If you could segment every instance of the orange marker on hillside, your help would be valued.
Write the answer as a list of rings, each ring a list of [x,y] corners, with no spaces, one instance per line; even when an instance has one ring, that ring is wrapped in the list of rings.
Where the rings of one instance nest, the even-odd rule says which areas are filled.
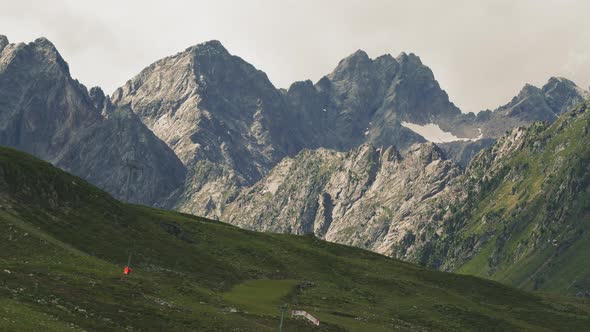
[[[129,253],[128,260],[128,264],[124,267],[123,272],[124,275],[129,275],[134,270],[130,267],[131,259],[131,253]]]

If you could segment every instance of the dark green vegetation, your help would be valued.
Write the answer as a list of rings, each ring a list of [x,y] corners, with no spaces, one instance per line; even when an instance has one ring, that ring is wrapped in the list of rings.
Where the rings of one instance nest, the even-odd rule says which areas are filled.
[[[586,103],[563,115],[552,125],[537,123],[526,129],[520,129],[500,140],[493,148],[486,150],[475,158],[468,169],[464,185],[469,191],[469,198],[460,206],[451,207],[455,214],[445,227],[447,235],[425,251],[423,262],[463,273],[482,276],[525,289],[559,293],[586,297],[590,296],[590,143],[590,106]]]
[[[291,309],[305,309],[323,320],[319,329],[301,320],[286,319],[286,331],[490,330],[582,330],[590,325],[590,310],[588,303],[576,300],[532,294],[479,278],[432,271],[359,249],[329,243],[310,237],[254,233],[221,223],[181,214],[121,203],[81,179],[74,177],[30,156],[11,149],[0,148],[0,330],[72,330],[247,331],[274,331],[278,325],[279,303],[288,302]],[[126,277],[120,272],[126,262],[128,249],[132,252],[134,273]]]

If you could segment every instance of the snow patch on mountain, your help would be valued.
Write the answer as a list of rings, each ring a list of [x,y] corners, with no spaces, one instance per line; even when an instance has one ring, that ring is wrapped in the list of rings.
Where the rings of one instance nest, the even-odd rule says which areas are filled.
[[[481,129],[480,130],[480,136],[474,139],[468,138],[461,138],[454,135],[452,133],[443,131],[437,124],[431,123],[424,125],[415,124],[407,122],[402,122],[402,125],[420,135],[430,142],[438,143],[442,143],[458,141],[474,141],[482,138]]]

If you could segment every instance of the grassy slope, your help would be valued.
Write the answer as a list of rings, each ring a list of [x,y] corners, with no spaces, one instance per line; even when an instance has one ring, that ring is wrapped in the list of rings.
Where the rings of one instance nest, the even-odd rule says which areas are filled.
[[[590,148],[588,144],[590,123],[590,111],[576,114],[571,113],[564,116],[551,126],[535,125],[527,130],[527,144],[503,162],[503,168],[509,171],[505,177],[484,194],[475,205],[469,207],[471,213],[461,233],[465,237],[472,235],[494,234],[481,251],[460,268],[457,272],[487,277],[522,288],[571,294],[590,290],[590,215]],[[488,222],[480,222],[485,215]]]
[[[71,176],[25,154],[6,148],[0,149],[0,330],[151,330],[274,331],[278,323],[278,304],[288,302],[291,308],[308,310],[322,320],[322,326],[316,328],[302,321],[288,318],[285,325],[287,331],[480,330],[580,330],[590,325],[589,303],[561,298],[547,298],[474,277],[431,271],[362,250],[320,241],[314,238],[250,232],[224,224],[177,213],[123,204],[78,178]],[[121,275],[128,251],[132,251],[135,273],[127,277]]]

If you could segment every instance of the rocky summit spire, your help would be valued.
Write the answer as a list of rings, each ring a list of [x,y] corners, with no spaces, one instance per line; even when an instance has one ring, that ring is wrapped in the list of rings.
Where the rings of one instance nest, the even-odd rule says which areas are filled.
[[[337,66],[334,70],[328,77],[333,80],[337,80],[346,77],[350,77],[365,73],[371,70],[372,61],[367,54],[367,53],[362,50],[358,50],[353,53],[339,62]]]
[[[405,52],[401,52],[396,59],[398,62],[402,63],[406,62],[413,63],[420,65],[422,65],[421,59],[416,55],[413,53],[409,53],[409,54]]]
[[[559,115],[578,105],[580,103],[586,99],[590,98],[590,93],[577,85],[572,81],[562,77],[551,77],[545,85],[541,89],[545,97],[547,104],[552,108],[555,113]]]
[[[0,35],[0,53],[9,43],[8,38],[4,35]]]
[[[227,50],[219,40],[212,40],[202,43],[198,44],[192,47],[196,49],[201,49],[216,50],[225,53],[229,53]]]

